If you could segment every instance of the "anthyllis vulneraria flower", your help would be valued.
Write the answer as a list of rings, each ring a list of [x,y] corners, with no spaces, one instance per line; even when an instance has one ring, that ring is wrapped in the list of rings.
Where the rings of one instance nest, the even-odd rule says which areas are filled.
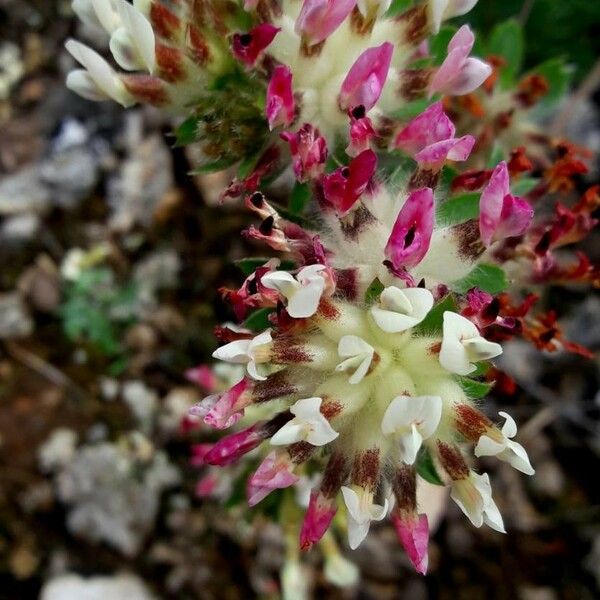
[[[434,99],[440,95],[465,95],[477,88],[491,74],[491,66],[470,55],[475,38],[467,25],[462,27],[450,41],[446,61],[435,66],[428,55],[427,38],[438,31],[443,20],[467,13],[477,0],[427,0],[400,12],[389,0],[184,0],[176,3],[157,0],[73,0],[73,9],[84,22],[103,28],[110,38],[110,51],[121,72],[114,69],[100,54],[74,39],[65,46],[82,68],[69,73],[67,86],[92,101],[111,99],[127,107],[139,102],[152,104],[187,118],[177,135],[179,143],[202,142],[207,168],[221,168],[262,153],[274,144],[282,146],[278,135],[284,127],[297,131],[307,122],[333,147],[341,140],[354,156],[376,142],[380,148],[390,144],[400,122],[396,115],[402,107],[418,99]]]
[[[499,427],[479,410],[476,400],[490,388],[476,378],[486,371],[489,361],[503,352],[500,344],[486,337],[486,328],[492,325],[511,331],[512,321],[482,316],[493,297],[477,288],[477,272],[505,238],[523,235],[534,216],[528,202],[511,194],[506,162],[498,164],[481,194],[478,219],[449,225],[442,209],[445,200],[437,179],[446,160],[466,160],[472,147],[472,138],[454,138],[454,127],[437,102],[398,133],[396,144],[416,159],[416,171],[382,183],[376,176],[376,155],[365,149],[345,167],[313,177],[313,189],[320,208],[321,225],[315,230],[285,220],[260,192],[247,195],[245,204],[263,220],[246,233],[285,253],[296,267],[281,268],[278,258],[257,266],[239,289],[223,291],[239,320],[264,312],[264,331],[225,326],[216,331],[223,345],[214,352],[215,359],[245,366],[245,377],[223,393],[207,397],[193,412],[217,430],[235,425],[245,411],[259,407],[262,419],[202,449],[201,463],[226,467],[261,445],[267,454],[248,482],[248,499],[253,506],[272,491],[296,484],[305,464],[325,464],[319,483],[312,491],[300,536],[301,547],[308,548],[325,534],[342,500],[346,508],[349,545],[355,549],[367,535],[371,522],[390,517],[415,568],[424,573],[427,567],[428,523],[416,504],[416,474],[426,463],[436,470],[441,482],[451,486],[451,496],[476,527],[485,524],[504,532],[503,520],[493,500],[488,475],[475,472],[462,452],[464,443],[475,444],[475,456],[495,456],[527,474],[534,473],[524,448],[515,441],[516,424],[508,414],[500,413],[505,425]]]

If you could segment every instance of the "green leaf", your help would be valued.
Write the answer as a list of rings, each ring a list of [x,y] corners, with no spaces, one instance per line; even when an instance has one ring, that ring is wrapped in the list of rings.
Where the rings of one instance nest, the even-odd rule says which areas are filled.
[[[427,109],[436,99],[421,98],[410,102],[409,102],[391,113],[392,117],[401,121],[409,121]]]
[[[393,0],[385,16],[388,18],[396,16],[402,13],[411,8],[413,4],[413,0]]]
[[[505,160],[505,155],[503,150],[500,144],[495,143],[492,148],[486,167],[492,169],[496,167],[502,160]]]
[[[197,141],[199,133],[198,132],[199,118],[195,116],[191,116],[184,121],[175,131],[175,147],[185,146]]]
[[[416,466],[417,473],[425,480],[431,484],[443,486],[445,485],[437,471],[434,461],[428,448],[422,447],[417,457]]]
[[[244,327],[253,331],[261,331],[271,326],[269,319],[269,315],[275,310],[271,308],[261,308],[252,313],[244,322],[243,325]]]
[[[461,377],[457,379],[463,390],[468,397],[472,399],[479,399],[487,396],[490,391],[493,387],[493,383],[480,382],[466,377]]]
[[[291,192],[289,203],[289,208],[292,213],[296,214],[300,214],[303,212],[310,201],[312,194],[311,188],[309,183],[304,183],[296,182]]]
[[[379,297],[384,289],[384,286],[377,277],[371,282],[365,293],[365,302],[368,304],[373,304]]]
[[[448,53],[447,47],[451,39],[457,31],[457,27],[448,25],[444,25],[436,35],[429,39],[429,49],[435,65],[441,65]]]
[[[549,60],[530,70],[527,75],[538,74],[544,77],[550,88],[547,94],[541,100],[537,106],[546,110],[553,107],[568,91],[573,75],[573,69],[567,64],[563,58],[557,57]]]
[[[511,186],[511,191],[513,195],[520,196],[525,196],[535,188],[540,182],[540,178],[524,176],[521,176],[518,180],[514,181]]]
[[[218,172],[224,170],[237,162],[237,159],[234,157],[224,157],[212,162],[203,164],[195,170],[191,172],[192,175]]]
[[[443,320],[443,315],[445,311],[457,311],[457,305],[455,299],[452,295],[448,295],[432,308],[424,320],[413,329],[413,332],[419,335],[434,335],[442,332]]]
[[[453,284],[453,289],[459,293],[463,294],[475,287],[494,295],[504,291],[509,285],[505,272],[499,267],[495,265],[483,264],[477,266],[464,278],[458,281]]]
[[[521,69],[524,53],[524,39],[523,30],[520,24],[514,19],[511,19],[499,24],[493,29],[488,46],[488,50],[490,54],[502,57],[506,62],[505,66],[500,67],[499,78],[499,82],[502,89],[507,89],[511,87]]]
[[[437,222],[445,226],[460,224],[471,219],[475,219],[479,217],[479,208],[480,194],[475,192],[462,194],[449,199],[439,205],[436,217]]]
[[[248,257],[234,261],[234,263],[242,272],[246,276],[250,275],[258,268],[262,266],[271,259],[268,257]],[[296,267],[292,261],[282,261],[277,270],[291,270]]]

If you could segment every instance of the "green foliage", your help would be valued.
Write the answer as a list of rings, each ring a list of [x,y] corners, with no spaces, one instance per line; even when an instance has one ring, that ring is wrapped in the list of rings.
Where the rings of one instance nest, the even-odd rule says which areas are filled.
[[[467,377],[459,377],[458,381],[463,390],[468,397],[475,400],[487,396],[493,387],[492,383],[481,382]]]
[[[256,332],[262,331],[267,328],[271,326],[269,319],[270,314],[275,310],[271,308],[262,308],[257,310],[250,314],[244,322],[242,326]]]
[[[546,61],[530,70],[528,74],[537,74],[541,75],[549,86],[549,91],[542,99],[536,108],[536,110],[546,111],[554,107],[559,100],[567,93],[573,76],[573,70],[562,57],[556,57]]]
[[[436,65],[440,65],[445,59],[447,55],[447,48],[451,39],[458,29],[456,26],[444,25],[437,34],[430,39],[429,48],[431,54],[433,58],[433,63]]]
[[[373,304],[379,297],[384,289],[384,286],[378,278],[375,278],[371,283],[367,289],[365,293],[365,302],[368,304]]]
[[[522,176],[518,179],[511,183],[511,191],[513,195],[518,196],[525,196],[535,188],[540,182],[540,178],[526,176]]]
[[[479,216],[479,208],[480,194],[478,192],[461,194],[447,200],[439,205],[437,209],[436,219],[438,223],[447,226],[459,224],[472,219],[477,219]]]
[[[464,279],[458,281],[453,284],[453,289],[459,293],[465,293],[475,287],[494,295],[504,291],[509,285],[504,271],[499,267],[495,265],[485,264],[477,265]]]
[[[110,357],[118,357],[122,352],[120,340],[127,326],[133,321],[135,307],[137,300],[137,287],[132,283],[121,287],[114,283],[112,273],[108,268],[98,267],[84,270],[76,280],[68,284],[65,291],[65,299],[59,310],[65,335],[73,341],[84,341],[95,347],[103,354]]]
[[[492,31],[490,37],[488,44],[488,53],[492,55],[502,57],[506,63],[499,70],[499,84],[502,89],[509,89],[514,83],[521,71],[524,54],[524,34],[521,26],[514,18],[497,24]]]
[[[434,461],[428,448],[427,449],[424,445],[420,450],[417,457],[416,466],[417,473],[425,480],[431,484],[443,486],[445,485],[437,471]]]
[[[306,208],[311,200],[312,194],[311,188],[309,183],[302,183],[296,182],[291,192],[289,203],[289,210],[295,214],[301,214]]]
[[[402,13],[411,8],[414,3],[414,0],[392,0],[391,4],[386,14],[387,17],[393,17],[398,15]]]
[[[253,273],[258,268],[262,266],[270,260],[268,257],[248,257],[242,259],[236,260],[234,264],[240,269],[245,276],[248,276]],[[295,267],[294,263],[290,261],[282,261],[277,270],[290,270]]]
[[[424,320],[413,329],[413,332],[418,335],[433,335],[442,333],[443,321],[443,315],[445,311],[457,311],[457,306],[456,301],[453,295],[448,295],[435,305],[428,314]]]

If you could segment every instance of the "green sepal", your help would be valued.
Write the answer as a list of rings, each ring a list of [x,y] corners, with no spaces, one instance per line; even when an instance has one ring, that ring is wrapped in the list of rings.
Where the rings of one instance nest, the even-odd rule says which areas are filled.
[[[452,197],[439,205],[436,212],[436,222],[444,226],[448,226],[460,224],[479,217],[479,212],[480,194],[477,192],[469,192]]]
[[[453,295],[449,294],[434,306],[433,307],[423,321],[413,328],[413,332],[418,335],[430,335],[441,334],[443,327],[443,313],[447,311],[457,312],[457,306],[456,301]]]
[[[466,277],[453,283],[452,288],[459,293],[464,294],[473,288],[478,288],[490,294],[495,295],[507,289],[509,285],[505,272],[499,267],[495,265],[485,264],[480,264],[473,269]]]
[[[432,484],[442,486],[446,485],[438,473],[432,456],[428,448],[423,446],[420,450],[416,462],[416,471],[423,479]]]
[[[371,283],[367,289],[365,293],[365,302],[368,304],[373,304],[379,297],[384,289],[384,286],[377,276]]]
[[[253,331],[263,331],[271,326],[269,319],[270,314],[274,312],[274,308],[261,308],[250,314],[243,323],[243,327],[244,327]]]

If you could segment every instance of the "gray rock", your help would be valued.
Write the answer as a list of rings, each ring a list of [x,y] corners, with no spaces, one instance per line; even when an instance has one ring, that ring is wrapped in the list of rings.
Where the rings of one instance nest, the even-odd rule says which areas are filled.
[[[17,292],[13,292],[0,295],[0,339],[8,339],[12,338],[25,337],[31,334],[34,328],[34,323],[25,304],[20,296]]]

